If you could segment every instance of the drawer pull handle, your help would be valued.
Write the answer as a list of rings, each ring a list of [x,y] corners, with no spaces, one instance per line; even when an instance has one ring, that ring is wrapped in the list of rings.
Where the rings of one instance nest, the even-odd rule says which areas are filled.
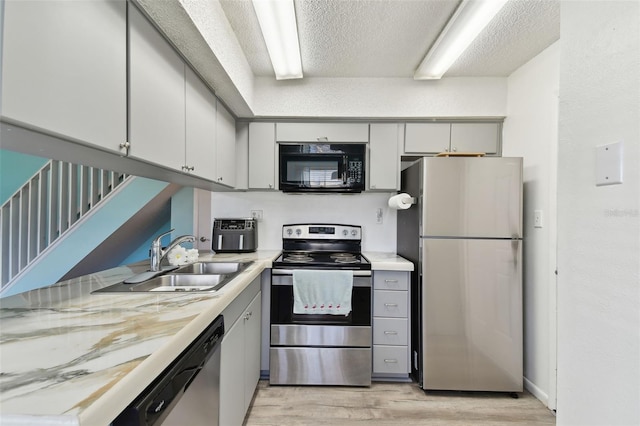
[[[396,331],[384,331],[384,334],[387,335],[396,335],[399,333]]]
[[[389,279],[385,279],[385,283],[398,283],[398,280],[396,279],[391,280]]]
[[[397,359],[384,359],[384,362],[387,363],[398,363]]]
[[[398,304],[396,303],[385,303],[384,306],[389,308],[390,307],[398,307]]]

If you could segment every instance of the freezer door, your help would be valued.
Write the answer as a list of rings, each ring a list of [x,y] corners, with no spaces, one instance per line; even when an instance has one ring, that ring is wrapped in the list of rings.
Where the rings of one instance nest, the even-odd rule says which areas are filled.
[[[521,392],[523,384],[522,288],[521,249],[521,240],[435,239],[423,239],[422,326],[423,389]]]
[[[422,213],[422,236],[485,237],[522,237],[522,158],[472,158],[468,157],[450,158],[432,158],[424,158]]]

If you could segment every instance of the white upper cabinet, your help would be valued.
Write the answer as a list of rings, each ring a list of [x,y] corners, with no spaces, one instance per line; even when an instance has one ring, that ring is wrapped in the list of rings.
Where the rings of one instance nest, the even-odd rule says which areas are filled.
[[[450,144],[450,123],[406,123],[405,128],[405,133],[404,154],[413,154],[436,153],[448,151]]]
[[[248,156],[249,166],[248,170],[249,176],[249,189],[261,189],[272,190],[277,189],[277,145],[275,141],[275,123],[257,122],[253,122],[249,124],[249,149]]]
[[[451,141],[450,145],[453,152],[480,152],[488,154],[496,154],[500,152],[501,140],[501,125],[498,123],[451,123]]]
[[[190,68],[186,66],[186,82],[185,86],[186,96],[185,122],[186,126],[185,171],[210,180],[217,180],[216,167],[216,98],[208,88]]]
[[[52,0],[48,1],[3,1],[2,58],[1,114],[5,118],[113,151],[119,151],[119,144],[126,142],[126,105],[126,13],[127,3],[119,0],[73,1]]]
[[[185,150],[185,66],[182,60],[167,41],[161,36],[136,7],[130,6],[129,11],[130,34],[129,38],[130,48],[130,108],[129,112],[130,126],[130,155],[153,163],[179,170],[184,166]]]
[[[217,105],[216,140],[216,177],[215,181],[226,186],[234,187],[236,179],[236,134],[235,121],[233,117],[224,106],[218,100]]]
[[[372,123],[370,126],[370,140],[369,145],[370,151],[368,172],[369,180],[368,190],[394,190],[399,189],[399,178],[400,156],[398,150],[398,141],[402,140],[403,128],[402,124],[390,123]]]
[[[353,142],[365,143],[369,141],[369,125],[366,123],[277,123],[276,128],[276,138],[277,142],[312,142],[325,141],[333,143],[348,143]]]
[[[445,152],[462,153],[466,152],[483,153],[490,155],[498,155],[501,151],[501,124],[496,122],[477,122],[473,123],[406,123],[405,132],[404,154],[435,154]]]

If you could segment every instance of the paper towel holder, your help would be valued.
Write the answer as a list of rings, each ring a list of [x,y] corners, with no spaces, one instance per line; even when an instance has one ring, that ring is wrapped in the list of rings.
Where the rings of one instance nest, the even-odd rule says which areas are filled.
[[[390,198],[388,203],[390,208],[397,209],[408,209],[412,205],[417,204],[417,198],[413,197],[409,194],[405,193],[398,193]]]

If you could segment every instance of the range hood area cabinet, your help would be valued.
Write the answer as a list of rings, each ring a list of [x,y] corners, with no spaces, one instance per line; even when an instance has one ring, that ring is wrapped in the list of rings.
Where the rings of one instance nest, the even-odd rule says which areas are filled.
[[[404,125],[400,123],[283,123],[265,122],[250,122],[248,134],[248,189],[253,190],[278,190],[278,143],[298,142],[322,142],[325,137],[328,143],[368,143],[367,170],[367,190],[379,190],[394,191],[399,189],[399,169],[400,165],[399,144],[403,140]]]
[[[427,123],[411,122],[405,124],[405,135],[403,155],[432,155],[444,152],[480,152],[490,156],[501,156],[501,144],[502,122],[459,122],[447,123],[439,122]]]
[[[95,148],[120,156],[129,156],[146,164],[183,173],[232,187],[235,183],[235,120],[208,88],[133,3],[117,0],[98,0],[90,2],[51,1],[47,2],[4,2],[2,53],[2,120],[6,122]],[[105,167],[115,169],[112,158]]]

